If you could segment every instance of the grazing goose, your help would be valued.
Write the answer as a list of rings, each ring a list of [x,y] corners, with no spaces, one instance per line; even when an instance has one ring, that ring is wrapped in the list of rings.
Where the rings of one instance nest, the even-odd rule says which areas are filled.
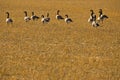
[[[90,15],[90,19],[89,17],[88,22],[92,23],[93,19],[94,11],[92,10],[90,10],[91,14]]]
[[[71,22],[73,22],[71,18],[68,17],[68,15],[64,15],[66,16],[65,21],[67,24]]]
[[[41,15],[42,18],[41,21],[43,24],[46,23],[48,23],[50,20],[49,19],[44,17],[44,15]]]
[[[92,22],[92,26],[94,27],[98,27],[99,25],[96,21],[96,15],[94,13],[92,16],[93,21]]]
[[[99,9],[99,17],[96,19],[100,22],[101,20],[103,24],[103,20],[108,18],[108,16],[104,15],[102,9]]]
[[[34,15],[34,12],[32,12],[32,14],[31,18],[34,22],[34,20],[38,20],[40,18],[38,16]]]
[[[12,23],[13,23],[13,21],[9,16],[9,12],[6,12],[7,16],[6,21],[7,24]]]
[[[25,15],[24,20],[27,22],[31,20],[32,19],[28,16],[27,15],[27,11],[24,11]]]
[[[57,12],[56,19],[59,20],[63,20],[64,18],[59,14],[60,10],[57,10]]]

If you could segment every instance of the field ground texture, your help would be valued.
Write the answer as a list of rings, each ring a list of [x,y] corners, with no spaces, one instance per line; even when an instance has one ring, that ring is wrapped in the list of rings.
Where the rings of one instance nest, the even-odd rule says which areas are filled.
[[[120,80],[120,23],[120,0],[64,0],[0,0],[0,57],[0,80]],[[101,7],[105,14],[109,16],[109,19],[107,20],[97,28],[92,27],[87,21],[90,14],[89,9],[93,9],[98,17],[98,11]],[[36,15],[40,16],[49,12],[51,19],[50,23],[46,24],[41,24],[40,20],[36,21],[31,21],[27,23],[23,21],[24,15],[23,10],[27,10],[30,17],[32,11],[34,11]],[[63,21],[57,21],[55,18],[56,11],[59,9],[62,15],[68,14],[72,18],[74,22],[68,25]],[[14,21],[13,25],[6,25],[5,21],[6,17],[5,11],[10,12],[10,16]]]

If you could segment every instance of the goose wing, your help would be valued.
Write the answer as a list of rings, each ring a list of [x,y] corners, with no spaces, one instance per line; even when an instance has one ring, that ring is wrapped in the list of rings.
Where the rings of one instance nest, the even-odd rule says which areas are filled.
[[[35,15],[33,16],[30,17],[32,18],[30,19],[35,20],[39,19],[39,17]]]
[[[8,20],[11,22],[13,22],[13,20],[11,19]]]
[[[34,17],[32,18],[39,19],[39,17],[35,15],[36,16],[32,16]]]
[[[68,22],[72,22],[74,21],[70,18],[68,18],[67,20]]]
[[[74,21],[70,18],[65,18],[65,22],[68,23],[72,22]]]
[[[107,19],[109,17],[107,15],[103,15],[102,17]]]
[[[44,19],[48,22],[50,21],[50,18],[48,17]]]
[[[56,19],[60,20],[65,19],[60,15],[56,15]]]
[[[8,23],[10,23],[14,21],[10,18],[7,18],[6,21]]]

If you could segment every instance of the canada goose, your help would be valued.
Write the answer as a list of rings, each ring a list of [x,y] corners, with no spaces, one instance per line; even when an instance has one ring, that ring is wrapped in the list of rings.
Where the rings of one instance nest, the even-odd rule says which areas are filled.
[[[24,11],[25,15],[24,20],[27,22],[31,20],[29,16],[27,16],[27,11]]]
[[[9,12],[6,12],[7,16],[6,21],[7,24],[12,23],[13,23],[13,21],[9,16]]]
[[[47,23],[51,20],[48,20],[48,18],[45,18],[44,15],[41,15],[42,18],[41,21],[43,24],[46,23]]]
[[[96,15],[94,13],[92,16],[93,19],[92,24],[93,27],[98,27],[99,25],[96,21]]]
[[[103,13],[102,9],[99,9],[99,17],[96,19],[100,22],[101,20],[103,24],[103,20],[108,18],[108,16],[103,14]]]
[[[47,13],[46,21],[47,19],[48,23],[50,20],[49,13]]]
[[[57,10],[57,12],[56,19],[59,20],[63,20],[64,18],[59,14],[60,10]]]
[[[71,18],[70,19],[66,13],[65,17],[66,15],[65,21],[67,24],[71,22],[73,22]]]
[[[32,12],[32,14],[31,19],[34,20],[38,20],[40,18],[38,16],[34,15],[34,12]]]
[[[89,17],[88,22],[92,23],[93,19],[94,11],[92,10],[90,10],[91,14],[90,15],[90,19]]]

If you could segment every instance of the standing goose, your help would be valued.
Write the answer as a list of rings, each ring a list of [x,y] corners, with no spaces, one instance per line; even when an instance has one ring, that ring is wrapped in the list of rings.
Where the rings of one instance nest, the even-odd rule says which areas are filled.
[[[59,20],[63,20],[64,18],[59,14],[60,10],[57,10],[57,12],[56,19]]]
[[[66,15],[65,21],[67,24],[71,22],[73,22],[71,18],[70,19],[66,13],[65,17]]]
[[[92,22],[92,26],[94,27],[98,27],[99,25],[96,21],[96,15],[94,13],[92,16],[93,21]]]
[[[24,11],[25,15],[24,20],[27,22],[31,20],[32,19],[28,16],[27,15],[27,11]]]
[[[38,20],[40,18],[38,16],[34,15],[34,12],[32,12],[32,14],[31,18],[34,22],[34,20]]]
[[[44,15],[41,15],[42,18],[41,21],[43,24],[46,23],[47,23],[51,20],[48,20],[48,18],[45,18]]]
[[[49,13],[47,13],[47,16],[46,19],[48,23],[50,20]]]
[[[94,11],[92,10],[90,10],[91,14],[90,15],[90,19],[89,17],[88,22],[92,23],[93,19]]]
[[[108,16],[103,14],[103,13],[102,9],[99,9],[99,17],[96,19],[100,22],[101,20],[103,24],[103,20],[108,18]]]
[[[13,21],[9,16],[9,12],[6,12],[7,16],[6,21],[7,24],[12,23],[13,23]]]

